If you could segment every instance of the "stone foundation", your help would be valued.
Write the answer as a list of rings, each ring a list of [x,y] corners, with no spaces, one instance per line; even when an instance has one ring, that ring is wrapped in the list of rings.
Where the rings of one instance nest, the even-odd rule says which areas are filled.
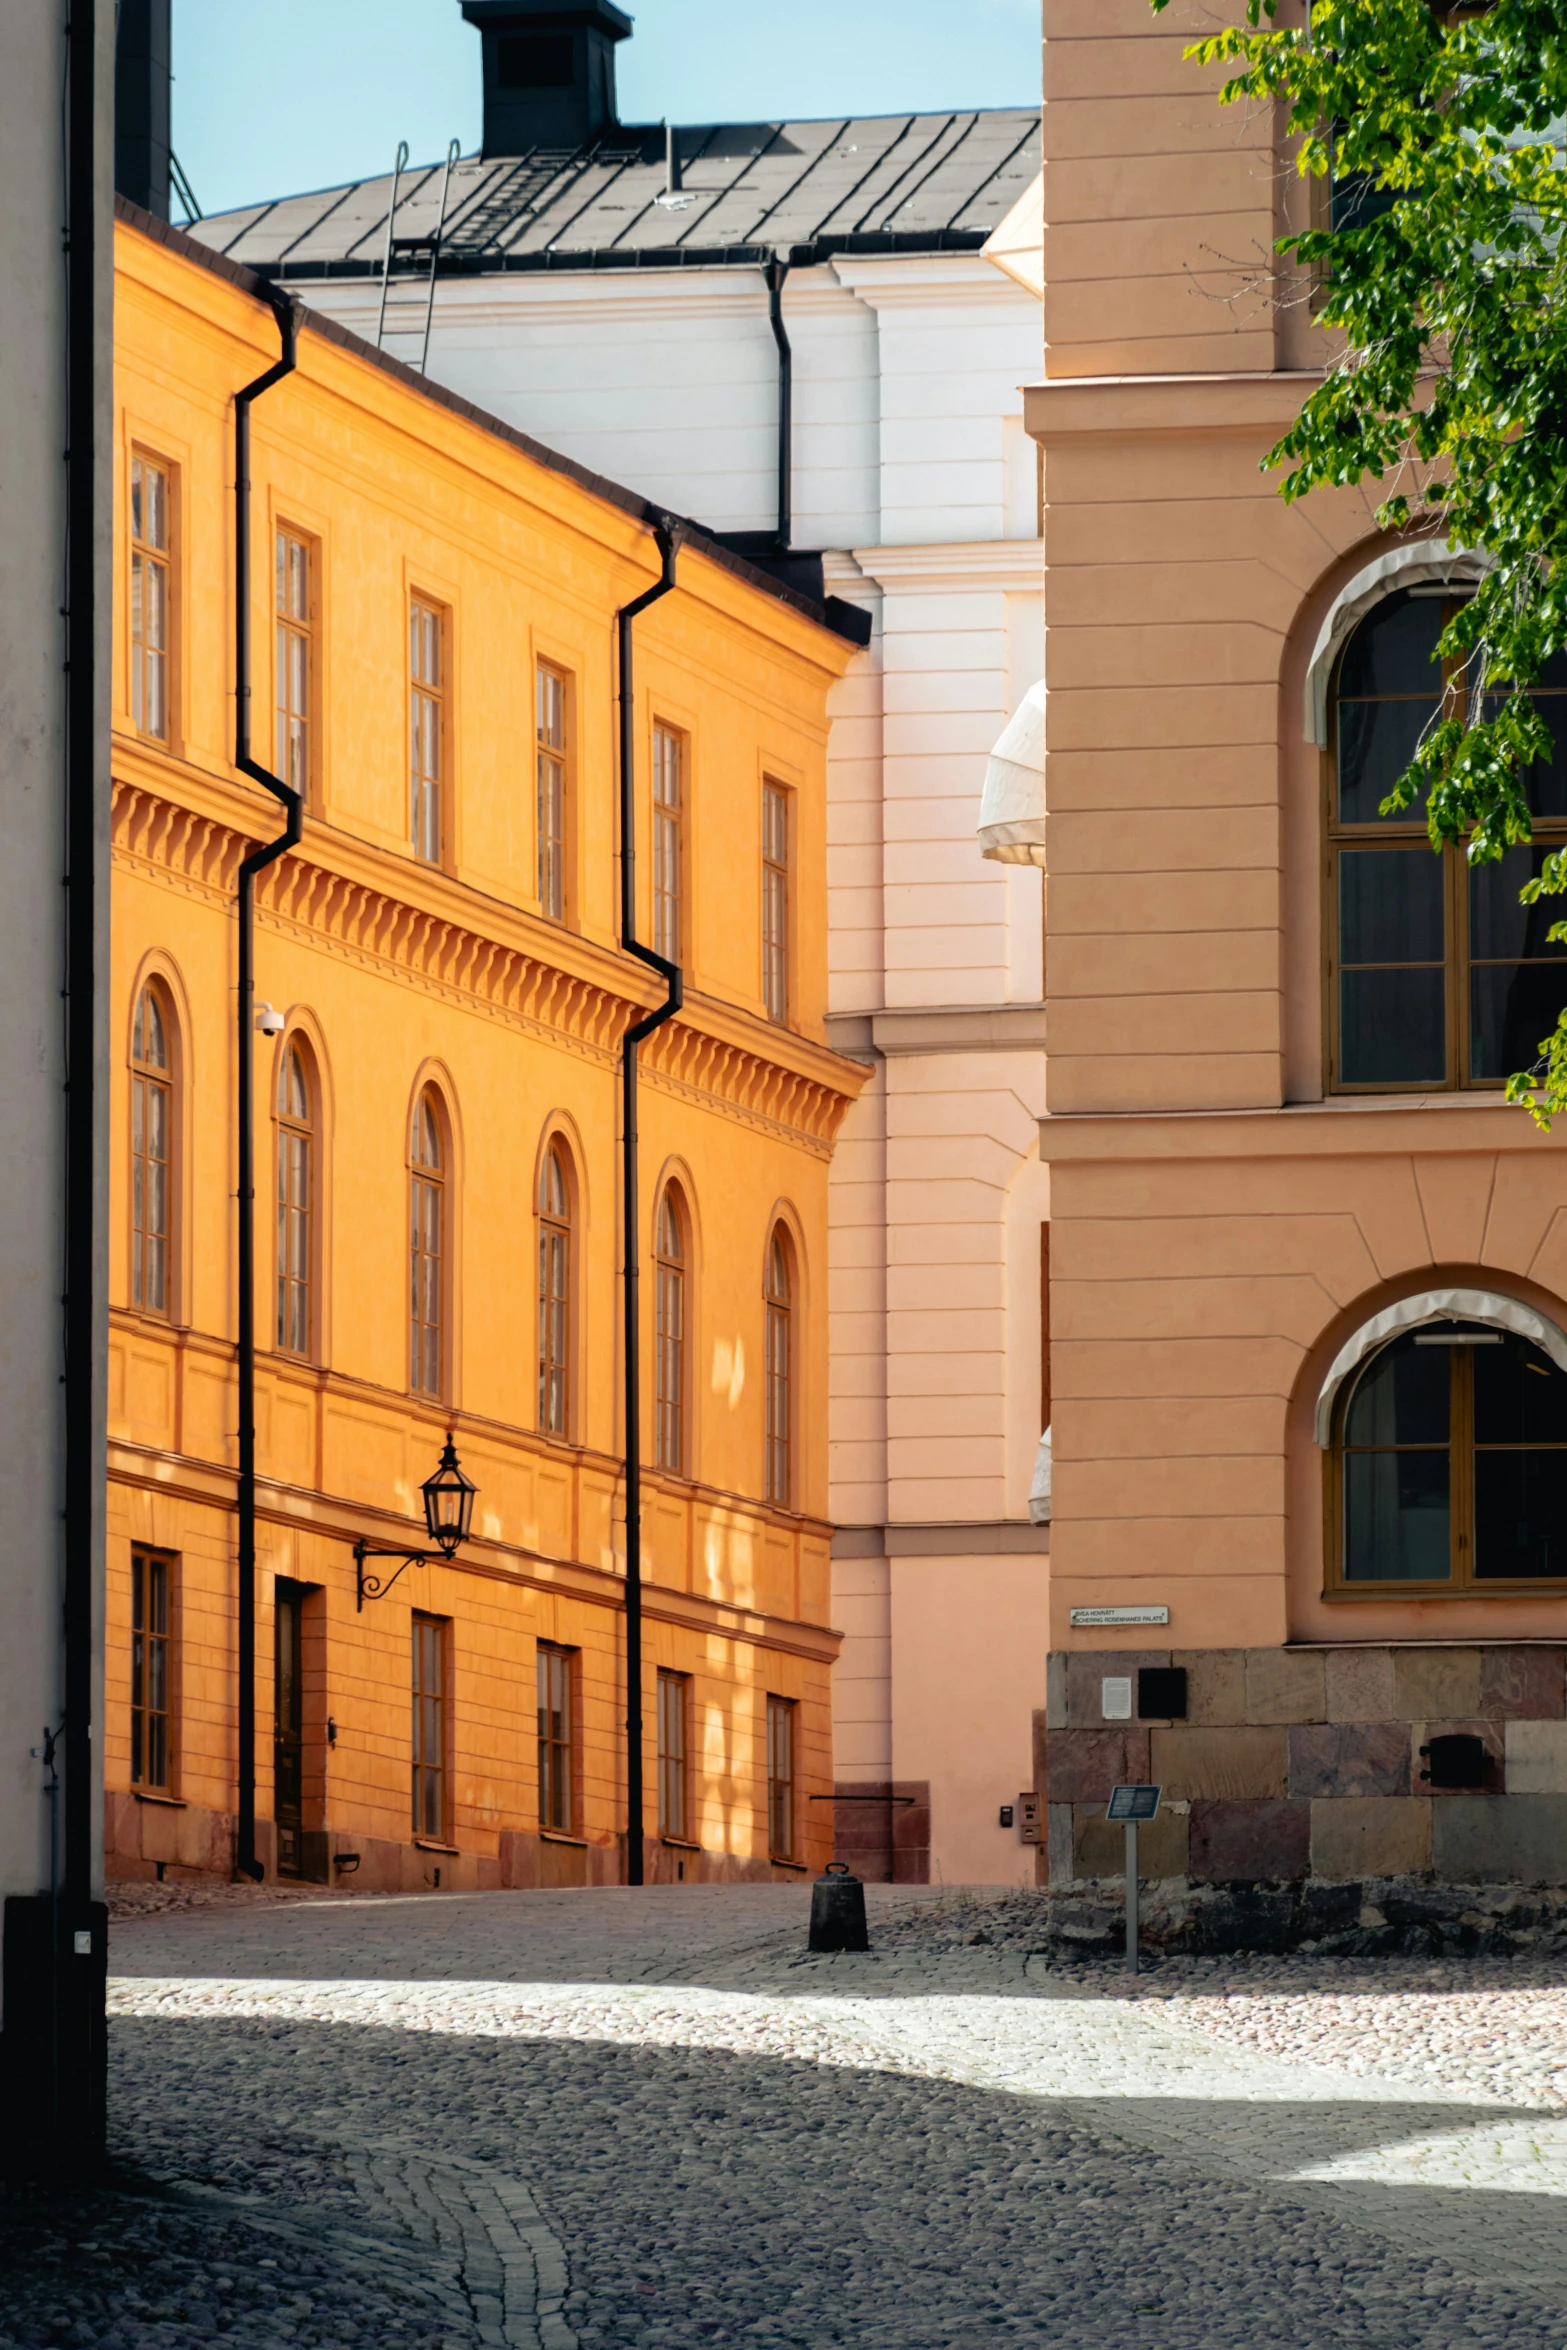
[[[1556,1947],[1567,1941],[1567,1892],[1486,1884],[1447,1888],[1407,1876],[1333,1885],[1317,1883],[1200,1885],[1179,1879],[1140,1884],[1139,1941],[1150,1949],[1193,1955],[1293,1951],[1333,1957],[1514,1955],[1543,1944]],[[1125,1945],[1123,1884],[1108,1881],[1065,1893],[1042,1893],[1037,1948],[1054,1960],[1121,1954]]]
[[[1120,1875],[1124,1834],[1104,1820],[1106,1798],[1117,1781],[1156,1781],[1164,1788],[1159,1820],[1140,1831],[1140,1874],[1200,1892],[1215,1916],[1244,1909],[1235,1888],[1271,1888],[1256,1916],[1291,1910],[1291,1940],[1312,1939],[1303,1904],[1321,1898],[1334,1916],[1355,1889],[1380,1881],[1436,1887],[1567,1886],[1567,1644],[1072,1652],[1050,1659],[1047,1707],[1035,1730],[1048,1828],[1039,1877],[1059,1892]],[[1174,1666],[1186,1670],[1185,1719],[1138,1714],[1138,1671]],[[1453,1735],[1471,1740],[1478,1786],[1433,1786],[1423,1749]],[[1107,1719],[1118,1693],[1104,1684],[1131,1682],[1132,1719]]]

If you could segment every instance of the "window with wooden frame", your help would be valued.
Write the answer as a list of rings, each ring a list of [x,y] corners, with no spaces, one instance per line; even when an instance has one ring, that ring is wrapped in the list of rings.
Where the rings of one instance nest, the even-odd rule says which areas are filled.
[[[444,614],[438,606],[416,595],[410,600],[410,815],[412,847],[420,860],[440,865],[444,852],[444,781],[446,765],[446,655]]]
[[[689,1841],[688,1766],[688,1741],[690,1676],[660,1669],[657,1676],[657,1777],[658,1831],[660,1836],[677,1841]]]
[[[687,1314],[686,1274],[687,1268],[686,1222],[679,1193],[672,1183],[662,1193],[655,1221],[655,1461],[658,1468],[681,1474],[686,1466],[685,1401]]]
[[[173,474],[167,463],[133,452],[130,469],[130,606],[131,706],[135,730],[150,739],[166,743],[171,739],[171,699],[174,604],[172,557]]]
[[[767,1249],[764,1288],[765,1333],[766,1499],[787,1509],[792,1499],[793,1359],[792,1291],[789,1238],[782,1225],[775,1227]]]
[[[568,814],[567,680],[559,671],[541,662],[536,670],[536,802],[537,892],[542,914],[562,923],[568,918]]]
[[[297,1040],[288,1042],[280,1068],[277,1107],[276,1346],[282,1352],[306,1358],[313,1352],[313,1284],[315,1145],[312,1084],[305,1050]]]
[[[315,555],[311,541],[282,525],[276,531],[275,562],[275,755],[277,775],[305,800],[309,800],[315,671],[314,625]]]
[[[412,1616],[412,1833],[416,1839],[444,1844],[450,1841],[447,1784],[447,1744],[449,1728],[449,1625],[445,1620],[417,1613]]]
[[[415,1392],[439,1399],[444,1393],[444,1341],[447,1233],[445,1153],[441,1112],[432,1088],[424,1090],[415,1108],[410,1147],[410,1388]]]
[[[1518,894],[1552,850],[1567,843],[1567,656],[1556,656],[1531,695],[1551,731],[1553,752],[1524,776],[1535,837],[1495,862],[1471,866],[1459,847],[1431,850],[1422,802],[1389,818],[1379,808],[1428,727],[1470,689],[1457,667],[1434,660],[1436,641],[1457,606],[1443,594],[1414,588],[1389,596],[1360,622],[1341,656],[1335,681],[1327,822],[1329,1083],[1338,1093],[1500,1086],[1511,1072],[1531,1066],[1567,999],[1567,947],[1546,938],[1560,911],[1550,899],[1526,908]]]
[[[147,1313],[167,1318],[171,1311],[172,1169],[174,1114],[170,1011],[158,983],[149,980],[139,993],[133,1023],[131,1063],[131,1304]]]
[[[537,1648],[537,1746],[540,1825],[544,1830],[569,1835],[575,1833],[575,1752],[574,1651],[542,1643]]]
[[[132,1550],[131,1701],[131,1784],[148,1792],[171,1792],[173,1776],[172,1700],[173,1696],[173,1560],[167,1555],[136,1547]]]
[[[763,998],[768,1018],[781,1024],[789,1017],[791,795],[786,787],[768,780],[763,787],[762,826],[762,936]]]
[[[1368,1357],[1337,1402],[1330,1478],[1328,1590],[1486,1595],[1567,1585],[1567,1546],[1557,1501],[1567,1460],[1567,1374],[1529,1339],[1479,1324],[1457,1323],[1405,1332]]]
[[[546,1150],[540,1179],[538,1282],[538,1345],[539,1367],[538,1424],[541,1432],[565,1439],[570,1433],[570,1399],[572,1295],[572,1182],[564,1145],[555,1139]]]
[[[796,1726],[797,1706],[795,1701],[768,1694],[766,1702],[768,1818],[768,1847],[771,1857],[788,1860],[795,1857],[796,1819]]]
[[[655,725],[653,737],[653,943],[656,952],[674,965],[682,962],[684,861],[685,737],[662,723]]]

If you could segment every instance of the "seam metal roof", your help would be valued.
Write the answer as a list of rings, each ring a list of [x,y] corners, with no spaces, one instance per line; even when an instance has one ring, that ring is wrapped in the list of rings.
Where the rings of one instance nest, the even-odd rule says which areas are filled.
[[[1042,139],[1038,108],[677,128],[681,189],[667,192],[664,128],[623,127],[576,151],[536,149],[517,158],[463,159],[453,169],[440,262],[441,274],[521,270],[754,265],[778,256],[800,266],[841,253],[975,250],[1003,218],[1040,169]],[[200,243],[265,275],[293,280],[380,274],[393,184],[388,175],[211,216],[188,232]],[[443,168],[435,164],[404,171],[394,231],[400,241],[435,236]]]

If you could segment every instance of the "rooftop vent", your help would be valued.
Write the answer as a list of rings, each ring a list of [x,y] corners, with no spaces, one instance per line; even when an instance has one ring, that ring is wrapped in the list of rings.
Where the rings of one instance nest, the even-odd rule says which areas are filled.
[[[632,32],[632,20],[609,0],[462,0],[463,17],[480,30],[483,48],[483,153],[486,158],[520,156],[538,147],[569,151],[592,143],[619,129],[615,87],[614,45]]]

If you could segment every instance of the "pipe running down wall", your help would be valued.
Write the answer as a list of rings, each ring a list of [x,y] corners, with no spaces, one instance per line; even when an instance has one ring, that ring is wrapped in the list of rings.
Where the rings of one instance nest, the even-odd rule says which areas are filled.
[[[302,826],[302,796],[253,757],[251,730],[251,646],[250,421],[253,402],[296,367],[298,320],[294,302],[280,291],[271,298],[283,348],[279,360],[235,395],[236,699],[236,767],[271,793],[286,811],[283,833],[253,849],[240,864],[238,883],[238,1302],[237,1325],[238,1384],[237,1699],[238,1732],[236,1874],[259,1880],[266,1873],[255,1852],[255,1583],[256,1579],[255,1404],[255,1233],[253,1061],[254,884],[256,875],[300,841]]]
[[[684,979],[680,967],[641,942],[637,935],[635,878],[636,744],[632,626],[638,616],[675,588],[679,527],[666,517],[653,526],[662,564],[660,579],[617,613],[620,822],[620,924],[622,949],[664,979],[667,997],[626,1032],[622,1047],[623,1343],[626,1547],[625,1563],[627,1800],[626,1883],[644,1884],[644,1802],[642,1681],[641,1532],[641,1468],[637,1049],[642,1042],[682,1008]]]

